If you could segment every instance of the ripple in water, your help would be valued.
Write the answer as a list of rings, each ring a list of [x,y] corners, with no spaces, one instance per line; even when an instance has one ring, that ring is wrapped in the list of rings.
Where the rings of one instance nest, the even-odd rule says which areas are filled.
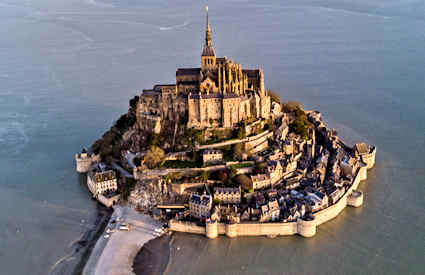
[[[26,132],[24,123],[14,120],[6,119],[0,120],[0,144],[3,144],[0,148],[0,154],[17,154],[21,152],[25,147],[29,140],[29,138]]]

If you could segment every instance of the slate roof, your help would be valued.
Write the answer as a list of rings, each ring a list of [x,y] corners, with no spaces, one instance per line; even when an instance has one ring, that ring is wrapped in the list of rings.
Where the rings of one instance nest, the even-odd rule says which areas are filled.
[[[201,68],[178,68],[176,72],[176,76],[185,75],[199,75],[201,70]]]
[[[202,56],[216,56],[216,54],[214,48],[211,46],[205,45],[202,52]]]

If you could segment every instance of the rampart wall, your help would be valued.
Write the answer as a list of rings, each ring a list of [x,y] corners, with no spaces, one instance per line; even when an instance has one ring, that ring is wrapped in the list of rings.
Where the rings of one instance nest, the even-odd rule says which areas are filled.
[[[133,169],[133,175],[136,180],[149,179],[167,175],[171,173],[175,173],[190,174],[190,173],[206,171],[211,172],[228,168],[232,165],[239,164],[243,164],[247,163],[252,164],[254,163],[251,161],[246,161],[242,162],[228,162],[224,164],[204,167],[194,168],[179,168],[157,169],[142,169],[141,167],[137,167]],[[243,172],[248,172],[253,168],[247,167],[237,168],[238,172],[240,170]]]
[[[195,223],[170,220],[170,230],[175,231],[201,234],[205,234],[209,238],[215,238],[219,235],[225,235],[229,237],[246,236],[266,236],[291,235],[298,234],[305,237],[313,237],[316,233],[316,227],[336,217],[347,205],[357,207],[361,205],[363,201],[363,196],[361,192],[355,191],[367,170],[367,166],[363,166],[358,169],[356,174],[352,181],[352,185],[340,199],[333,205],[314,214],[314,219],[310,221],[299,219],[295,222],[279,223],[247,223],[227,224],[215,222],[208,222],[204,228],[195,224]]]
[[[234,139],[222,142],[211,144],[204,145],[200,145],[195,148],[198,150],[209,149],[221,147],[238,143],[248,143],[263,138],[267,135],[267,138],[273,136],[273,132],[267,130],[257,135],[249,137],[242,139]],[[264,141],[263,139],[262,139],[260,143]]]

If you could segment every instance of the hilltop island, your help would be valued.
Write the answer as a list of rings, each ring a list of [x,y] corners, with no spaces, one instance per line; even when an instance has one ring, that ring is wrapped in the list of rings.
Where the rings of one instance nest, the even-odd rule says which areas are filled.
[[[349,147],[338,137],[335,129],[329,129],[322,120],[320,112],[303,109],[298,102],[282,102],[276,92],[265,89],[263,69],[245,69],[239,64],[226,57],[217,57],[212,41],[207,10],[205,41],[201,56],[201,68],[179,68],[176,72],[176,83],[156,85],[130,100],[128,112],[120,117],[110,129],[86,151],[76,155],[77,172],[87,173],[87,185],[94,198],[109,207],[120,202],[167,224],[169,230],[201,234],[213,239],[222,234],[229,237],[265,235],[269,237],[298,234],[307,238],[315,235],[317,226],[337,216],[347,205],[357,207],[362,205],[363,193],[356,190],[361,180],[367,179],[367,170],[374,167],[376,148],[364,143]]]

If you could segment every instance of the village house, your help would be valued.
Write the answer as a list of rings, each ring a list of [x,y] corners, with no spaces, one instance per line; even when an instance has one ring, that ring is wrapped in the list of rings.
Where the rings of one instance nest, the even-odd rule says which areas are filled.
[[[95,197],[98,195],[117,191],[117,180],[116,176],[115,171],[111,170],[106,170],[106,166],[105,166],[100,163],[94,170],[89,172],[87,179],[87,183],[88,187],[91,192]]]
[[[225,206],[221,205],[216,205],[214,208],[213,213],[211,217],[213,218],[214,215],[214,220],[221,221],[219,222],[239,223],[241,220],[241,215],[238,210],[238,207],[235,205],[230,206],[230,205]]]
[[[307,193],[307,197],[313,204],[312,203],[313,212],[317,211],[324,208],[328,206],[328,199],[327,195],[315,190],[311,191],[308,191]]]
[[[279,160],[275,161],[272,160],[267,162],[267,171],[269,175],[270,180],[270,184],[273,186],[280,181],[283,175],[283,169],[281,164]]]
[[[214,190],[214,200],[218,200],[221,204],[239,204],[241,201],[241,187],[235,188],[237,187],[215,187]]]
[[[211,210],[212,206],[212,199],[210,195],[204,195],[192,194],[189,200],[189,212],[191,216],[200,219],[205,219],[210,217]]]
[[[260,222],[266,222],[275,221],[279,220],[280,214],[280,208],[277,200],[272,200],[274,201],[270,201],[266,204],[261,206],[261,211]]]
[[[344,194],[345,190],[344,188],[336,188],[334,191],[329,194],[329,201],[331,204],[335,204]]]
[[[256,190],[270,187],[270,178],[268,174],[259,174],[257,175],[253,175],[251,176],[252,186],[253,189]]]
[[[209,150],[204,150],[202,155],[204,164],[209,164],[218,163],[222,161],[223,159],[223,154],[221,150],[211,149],[207,149]]]

